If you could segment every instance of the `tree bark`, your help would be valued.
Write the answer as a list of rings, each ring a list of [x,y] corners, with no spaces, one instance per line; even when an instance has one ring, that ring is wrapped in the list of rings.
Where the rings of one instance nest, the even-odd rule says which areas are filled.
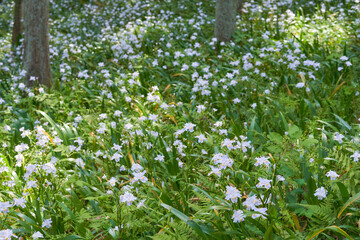
[[[236,26],[236,17],[237,1],[239,0],[217,0],[216,5],[215,31],[215,37],[220,41],[226,42],[230,41],[235,30]]]
[[[23,24],[21,20],[23,19],[23,1],[21,0],[13,0],[15,1],[14,10],[14,22],[12,34],[12,47],[14,48],[18,43],[20,37],[23,31]]]
[[[243,11],[242,10],[243,5],[244,1],[245,0],[235,0],[236,2],[236,10],[239,12]]]
[[[50,58],[49,53],[49,0],[24,0],[24,24],[25,28],[24,41],[24,51],[23,64],[24,68],[27,72],[25,79],[26,84],[30,87],[37,83],[50,87],[52,82],[51,79]],[[34,81],[34,77],[37,79]]]

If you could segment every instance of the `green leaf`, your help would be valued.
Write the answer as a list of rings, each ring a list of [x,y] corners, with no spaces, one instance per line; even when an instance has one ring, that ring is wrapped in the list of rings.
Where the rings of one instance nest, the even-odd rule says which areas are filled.
[[[337,216],[337,218],[340,218],[341,214],[345,211],[347,207],[359,199],[360,199],[360,192],[358,193],[347,201],[341,209]]]
[[[190,184],[195,192],[199,192],[203,194],[210,199],[213,203],[217,204],[217,202],[204,190],[192,184]]]
[[[78,220],[77,219],[73,212],[68,208],[61,202],[59,201],[57,201],[60,206],[67,212],[74,221]]]
[[[268,151],[272,153],[278,153],[282,152],[282,148],[280,146],[275,145],[267,147]]]
[[[318,115],[316,113],[316,111],[313,105],[306,99],[303,100],[308,104],[306,105],[308,105],[310,110],[311,110],[312,115],[314,116]]]
[[[332,114],[337,118],[339,124],[347,130],[350,131],[352,128],[347,122],[337,115],[336,114]]]
[[[268,136],[270,140],[276,143],[281,144],[283,139],[283,138],[280,134],[275,132],[271,132]]]
[[[273,226],[268,226],[267,230],[266,231],[264,236],[264,240],[272,240],[273,238]]]
[[[339,131],[336,127],[329,123],[322,120],[316,120],[319,122],[323,124],[328,126],[329,127],[335,132],[339,132]]]
[[[324,231],[329,230],[339,233],[345,237],[352,240],[354,238],[352,238],[342,229],[337,226],[333,225],[335,226],[331,226],[319,229],[314,231],[307,236],[306,240],[310,240],[314,238]]]
[[[84,89],[87,93],[90,93],[88,94],[92,97],[96,97],[96,96],[92,91],[85,87],[86,86],[81,85],[80,87]]]
[[[302,145],[305,147],[310,147],[318,143],[318,140],[317,140],[313,138],[309,138],[305,140],[302,142]]]
[[[109,228],[108,231],[109,233],[113,238],[115,240],[117,239],[115,230],[113,228]]]
[[[249,128],[248,135],[248,139],[253,142],[254,133],[255,129],[253,128],[255,128],[256,120],[256,116],[252,119],[251,124]]]
[[[288,133],[291,138],[295,139],[299,139],[301,137],[302,133],[301,129],[295,125],[291,125],[289,128]]]
[[[204,239],[207,239],[206,236],[199,225],[184,214],[176,209],[166,204],[162,203],[161,202],[161,206],[162,206],[167,209],[176,216],[183,221],[195,231],[198,235]]]
[[[336,182],[337,186],[338,186],[342,196],[342,198],[345,202],[346,201],[348,200],[350,196],[348,191],[344,184],[340,182]]]
[[[82,237],[75,235],[70,235],[72,236],[68,236],[58,239],[59,240],[69,240],[80,239],[84,239]]]
[[[60,138],[67,144],[68,144],[65,138],[63,133],[59,127],[49,115],[42,111],[38,110],[37,112],[38,112],[46,118],[46,120],[48,120],[50,124],[54,127],[56,131],[59,135]]]

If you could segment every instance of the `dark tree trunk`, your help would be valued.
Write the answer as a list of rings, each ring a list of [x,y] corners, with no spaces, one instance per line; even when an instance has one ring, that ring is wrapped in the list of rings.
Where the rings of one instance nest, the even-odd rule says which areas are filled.
[[[242,10],[243,5],[244,1],[245,0],[235,0],[236,2],[236,10],[239,12],[243,11]]]
[[[21,20],[23,19],[23,1],[21,0],[13,0],[15,1],[14,10],[14,22],[12,34],[12,47],[14,47],[19,44],[18,43],[20,37],[23,31],[23,24]]]
[[[25,0],[24,11],[24,18],[25,32],[24,36],[25,40],[24,47],[24,53],[23,62],[24,68],[27,72],[25,79],[27,86],[33,86],[36,82],[51,87],[51,75],[49,51],[49,12],[49,0]],[[36,81],[30,80],[35,77]]]
[[[235,30],[236,26],[236,17],[237,1],[239,0],[217,0],[216,5],[216,9],[215,30],[215,37],[220,41],[226,42],[230,41]]]

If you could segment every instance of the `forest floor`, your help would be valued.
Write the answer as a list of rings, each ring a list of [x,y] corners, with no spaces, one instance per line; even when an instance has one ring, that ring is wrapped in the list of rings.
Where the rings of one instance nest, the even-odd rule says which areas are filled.
[[[81,0],[50,0],[50,46],[53,86],[49,89],[42,86],[30,89],[23,84],[24,71],[21,64],[23,45],[11,51],[11,36],[13,0],[3,0],[0,6],[0,239],[138,239],[351,239],[359,239],[360,231],[360,125],[359,69],[360,7],[359,0],[315,0],[245,1],[242,12],[237,14],[237,29],[231,42],[223,43],[214,39],[215,0]]]

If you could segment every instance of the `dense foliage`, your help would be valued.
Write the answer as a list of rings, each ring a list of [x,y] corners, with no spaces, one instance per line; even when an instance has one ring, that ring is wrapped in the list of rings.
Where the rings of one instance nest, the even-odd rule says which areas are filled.
[[[99,239],[343,239],[359,239],[360,231],[360,152],[359,42],[360,34],[360,0],[294,1],[251,0],[245,2],[242,12],[238,13],[237,30],[231,43],[222,43],[213,38],[215,0],[111,0],[52,0],[50,14],[50,50],[54,84],[50,90],[43,87],[29,89],[22,83],[24,74],[21,62],[23,45],[11,51],[12,1],[3,0],[0,5],[0,178],[0,239]]]

